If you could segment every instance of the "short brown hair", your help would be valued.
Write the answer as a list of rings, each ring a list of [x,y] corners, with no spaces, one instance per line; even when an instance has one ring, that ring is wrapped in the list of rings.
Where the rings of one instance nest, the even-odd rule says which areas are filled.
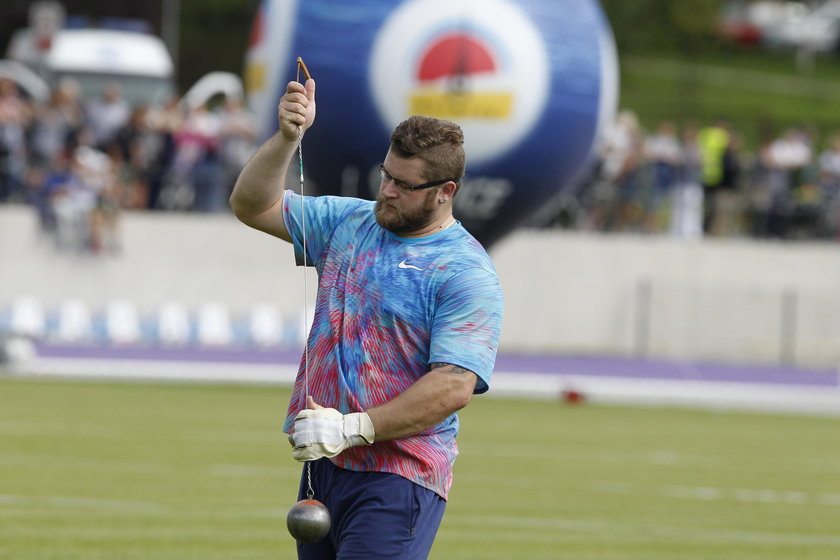
[[[390,137],[391,149],[398,157],[406,158],[417,157],[425,161],[424,178],[431,181],[452,177],[458,185],[465,170],[464,134],[459,125],[453,122],[426,116],[414,115],[398,124]]]

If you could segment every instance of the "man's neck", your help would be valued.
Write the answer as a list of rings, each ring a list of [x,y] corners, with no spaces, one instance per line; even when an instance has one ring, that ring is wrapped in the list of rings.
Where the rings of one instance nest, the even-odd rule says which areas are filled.
[[[416,238],[429,236],[440,232],[450,227],[457,222],[451,213],[447,213],[434,220],[427,226],[417,231],[401,235],[402,237],[411,238]]]

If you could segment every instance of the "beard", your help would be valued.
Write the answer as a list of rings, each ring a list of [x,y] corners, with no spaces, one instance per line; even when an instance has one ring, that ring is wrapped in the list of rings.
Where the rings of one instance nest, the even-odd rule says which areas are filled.
[[[377,197],[374,211],[376,219],[380,226],[398,235],[408,234],[423,229],[432,222],[435,211],[435,199],[437,192],[427,192],[422,205],[410,210],[398,207],[379,193]]]

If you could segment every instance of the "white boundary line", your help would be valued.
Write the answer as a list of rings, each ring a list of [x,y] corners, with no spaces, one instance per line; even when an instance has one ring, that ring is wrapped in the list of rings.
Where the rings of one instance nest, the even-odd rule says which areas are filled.
[[[511,371],[498,371],[493,374],[490,396],[564,400],[571,391],[586,401],[609,404],[625,404],[647,406],[699,408],[703,409],[840,416],[840,391],[823,386],[810,386],[686,380],[667,380],[556,374],[539,374]],[[139,360],[75,359],[39,357],[10,369],[12,376],[64,377],[97,379],[219,383],[255,383],[292,385],[299,366],[287,363],[265,364]]]
[[[68,377],[94,379],[204,382],[211,383],[221,382],[244,383],[293,384],[297,371],[297,365],[285,364],[248,364],[228,362],[196,362],[186,361],[55,358],[40,357],[25,364],[19,364],[9,370],[12,375],[47,377]]]
[[[667,406],[729,410],[799,413],[807,414],[840,415],[840,391],[823,386],[807,386],[780,384],[700,381],[696,380],[648,379],[621,377],[600,377],[577,375],[551,375],[501,372],[495,375],[491,392],[502,394],[536,398],[543,397],[563,399],[568,392],[575,392],[590,401],[612,404],[628,404],[652,406]]]

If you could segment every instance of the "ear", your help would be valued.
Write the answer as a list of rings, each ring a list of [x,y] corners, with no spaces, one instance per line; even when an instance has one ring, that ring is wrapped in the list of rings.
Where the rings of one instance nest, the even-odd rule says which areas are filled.
[[[457,184],[453,181],[449,181],[441,186],[441,189],[439,194],[439,198],[452,199],[457,191]]]

